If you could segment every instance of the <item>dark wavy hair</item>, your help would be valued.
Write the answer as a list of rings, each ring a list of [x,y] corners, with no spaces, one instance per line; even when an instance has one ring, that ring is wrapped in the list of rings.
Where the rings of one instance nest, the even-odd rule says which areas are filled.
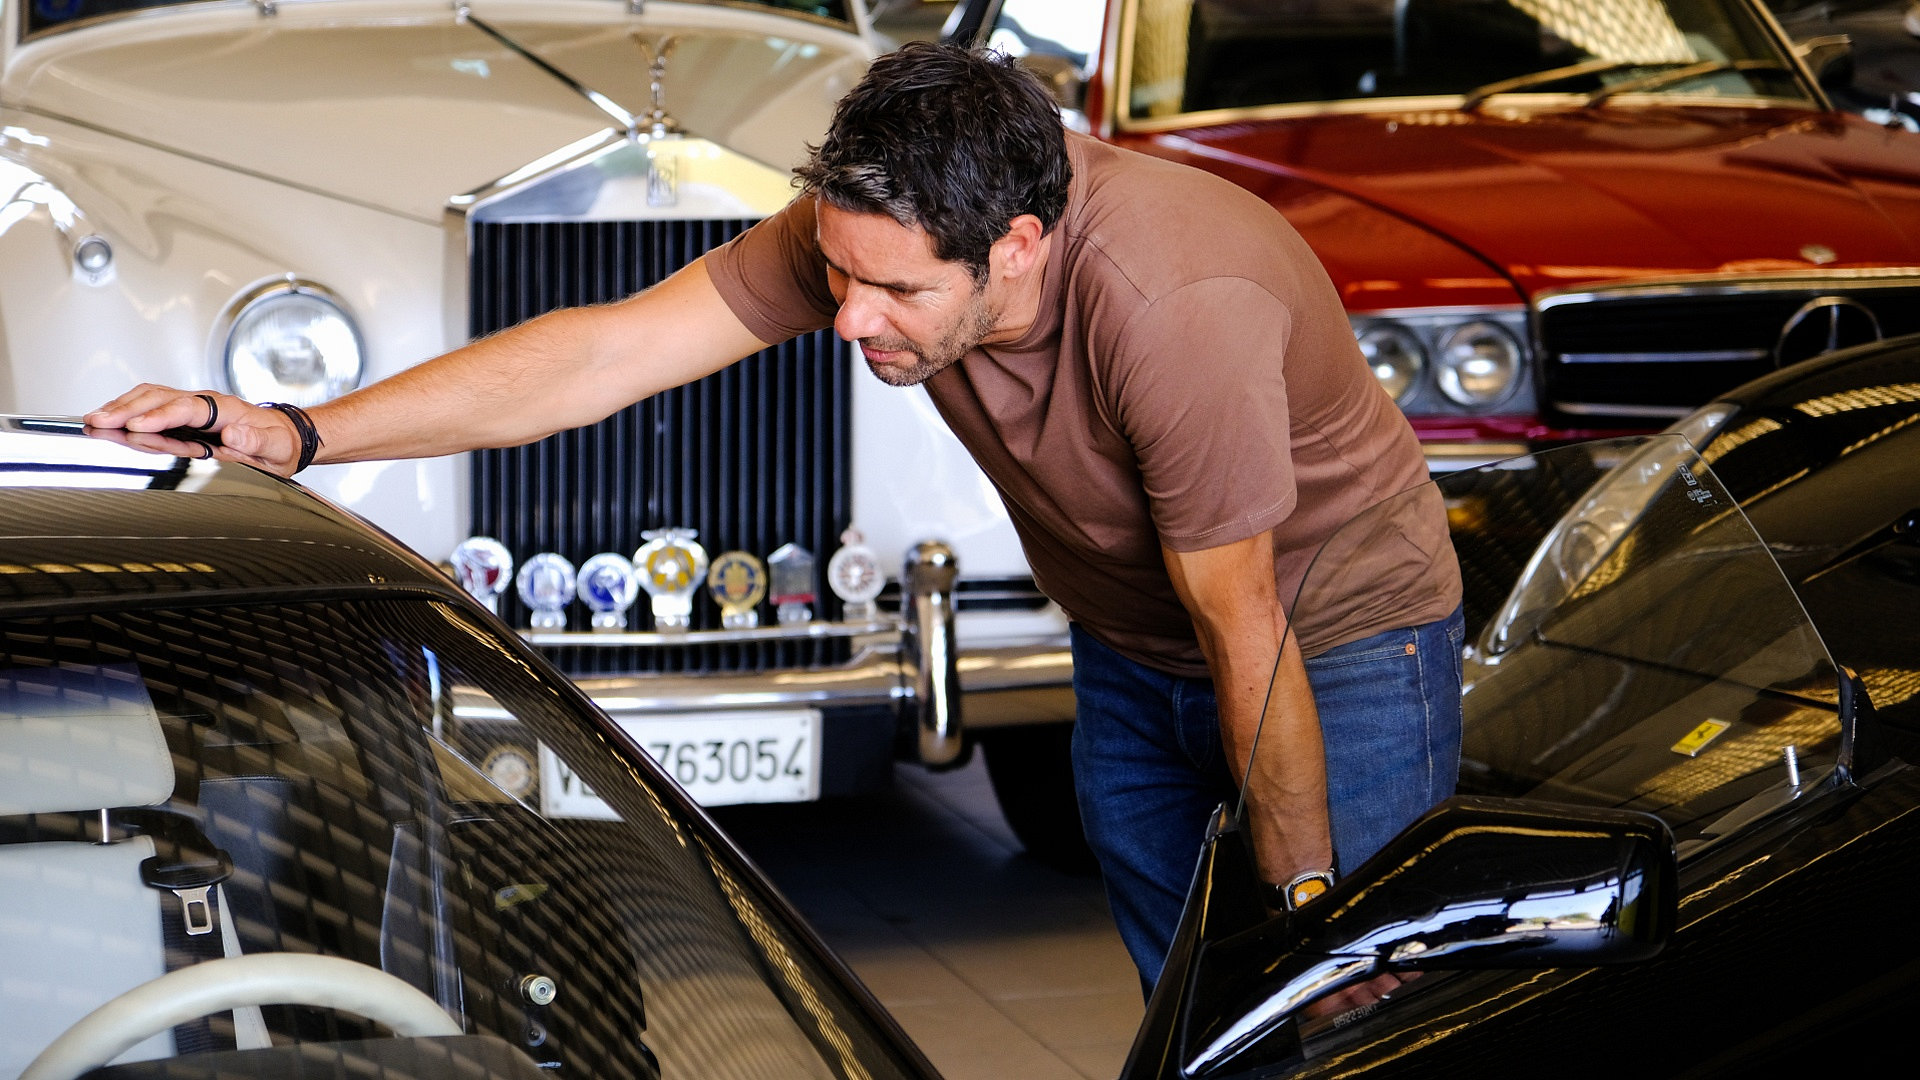
[[[861,82],[839,102],[824,140],[795,172],[800,189],[846,212],[883,213],[901,225],[925,229],[939,258],[964,264],[977,285],[987,280],[989,250],[1020,214],[1033,214],[1049,232],[1064,210],[1071,173],[1058,106],[1038,79],[1002,53],[915,41],[876,59]]]

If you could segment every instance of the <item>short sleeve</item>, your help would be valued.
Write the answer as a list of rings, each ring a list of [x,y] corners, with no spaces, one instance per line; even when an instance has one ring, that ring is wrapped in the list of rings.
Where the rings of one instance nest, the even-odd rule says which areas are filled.
[[[776,343],[831,326],[838,307],[827,285],[827,269],[816,248],[814,200],[805,195],[705,256],[709,275],[724,301],[744,326],[763,342]]]
[[[1105,363],[1104,408],[1134,449],[1153,522],[1163,544],[1176,550],[1197,550],[1236,542],[1275,528],[1294,510],[1296,491],[1286,376],[1287,348],[1293,319],[1287,306],[1262,286],[1238,276],[1195,281],[1155,300],[1131,318]]]

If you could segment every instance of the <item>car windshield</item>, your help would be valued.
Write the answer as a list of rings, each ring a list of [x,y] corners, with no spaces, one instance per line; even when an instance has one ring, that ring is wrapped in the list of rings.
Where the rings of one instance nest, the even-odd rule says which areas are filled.
[[[218,3],[234,4],[241,0],[21,0],[25,36],[86,21],[150,9]],[[759,7],[847,22],[849,18],[846,4],[855,0],[685,0],[689,2],[723,3],[732,6]],[[606,0],[610,4],[625,0]],[[316,0],[297,0],[303,3]]]
[[[1741,102],[1787,100],[1803,105],[1811,102],[1779,44],[1748,5],[1734,0],[1141,0],[1131,3],[1123,116],[1141,122],[1199,112],[1440,96],[1459,98],[1468,109],[1499,93],[1578,94],[1589,104],[1617,103],[1623,93]]]
[[[1368,510],[1337,532],[1318,553],[1292,609],[1297,615],[1365,594],[1380,562],[1360,556],[1414,527],[1433,528],[1444,518],[1461,566],[1466,621],[1461,792],[1647,811],[1668,822],[1685,856],[1784,805],[1832,771],[1847,752],[1837,701],[1841,676],[1792,589],[1740,508],[1683,437],[1665,436],[1577,445],[1444,476]],[[1255,754],[1285,752],[1263,740]]]
[[[0,929],[10,973],[0,984],[0,1077],[13,1077],[83,1015],[130,989],[218,964],[271,958],[332,966],[288,969],[292,988],[350,1005],[386,985],[450,1016],[462,1034],[440,1039],[378,1037],[404,1026],[387,1015],[299,1004],[238,979],[208,1018],[121,1009],[126,1049],[93,1033],[80,1049],[120,1063],[97,1076],[289,1076],[307,1066],[342,1075],[790,1078],[920,1076],[740,859],[676,791],[615,750],[585,701],[456,604],[403,597],[9,616],[0,661]]]

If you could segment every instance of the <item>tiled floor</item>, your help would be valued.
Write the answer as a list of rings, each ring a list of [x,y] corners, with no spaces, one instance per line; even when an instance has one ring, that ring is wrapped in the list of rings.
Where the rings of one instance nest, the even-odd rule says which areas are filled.
[[[1143,1010],[1138,980],[1111,923],[1097,879],[1060,874],[1025,857],[997,811],[984,769],[978,761],[945,775],[902,766],[892,791],[811,805],[724,809],[715,816],[789,896],[950,1080],[1113,1080],[1124,1060]]]

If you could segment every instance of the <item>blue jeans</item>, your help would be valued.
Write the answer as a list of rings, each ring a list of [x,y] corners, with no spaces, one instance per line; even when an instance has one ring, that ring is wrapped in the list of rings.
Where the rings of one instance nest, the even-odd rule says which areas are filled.
[[[1071,632],[1077,719],[1072,743],[1075,783],[1082,819],[1122,938],[1148,987],[1156,980],[1178,924],[1210,816],[1221,803],[1238,799],[1223,748],[1212,680],[1170,675],[1128,660],[1074,626]],[[1332,838],[1339,872],[1350,872],[1425,810],[1450,795],[1456,785],[1460,750],[1462,615],[1458,610],[1449,618],[1417,627],[1395,630],[1333,648],[1305,663],[1323,729]],[[1284,747],[1262,742],[1259,753],[1283,752]]]

